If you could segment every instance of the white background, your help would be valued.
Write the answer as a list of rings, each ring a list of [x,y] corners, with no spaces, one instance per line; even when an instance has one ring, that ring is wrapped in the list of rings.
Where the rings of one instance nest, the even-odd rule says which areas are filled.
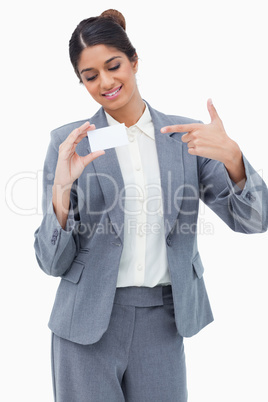
[[[267,138],[267,109],[268,105],[267,10],[265,0],[228,0],[224,1],[202,0],[152,2],[100,1],[47,1],[42,3],[26,0],[22,2],[17,1],[7,3],[1,11],[1,133],[2,143],[1,166],[1,186],[8,189],[7,200],[2,197],[1,270],[1,350],[2,382],[0,399],[6,401],[48,402],[53,401],[50,370],[50,333],[47,324],[59,280],[45,275],[38,267],[33,250],[33,234],[41,221],[40,176],[51,130],[63,124],[92,116],[99,107],[78,82],[68,58],[68,42],[72,32],[82,19],[98,15],[107,8],[117,8],[126,16],[128,34],[140,57],[137,79],[141,94],[153,107],[166,113],[182,115],[210,122],[205,102],[211,97],[230,137],[235,140],[256,170],[268,183]],[[189,402],[268,402],[267,380],[268,338],[267,313],[268,300],[267,247],[268,234],[243,235],[233,232],[207,208],[201,208],[201,219],[213,225],[214,235],[199,235],[199,248],[205,268],[205,279],[215,318],[214,322],[193,338],[185,339],[188,375]]]

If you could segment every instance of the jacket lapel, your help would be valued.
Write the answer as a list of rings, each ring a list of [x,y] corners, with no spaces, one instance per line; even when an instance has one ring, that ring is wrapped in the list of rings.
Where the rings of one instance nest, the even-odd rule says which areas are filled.
[[[175,133],[164,134],[159,131],[164,126],[172,124],[169,117],[155,110],[147,103],[151,114],[155,132],[155,138],[159,164],[163,200],[164,218],[165,229],[166,237],[172,229],[175,223],[181,206],[184,188],[184,170],[182,150],[182,144],[181,140],[177,140],[171,137]]]
[[[108,207],[107,211],[114,229],[123,243],[124,231],[124,195],[125,197],[124,183],[115,149],[105,149],[105,155],[92,161],[96,173],[104,196],[105,202]],[[108,123],[103,108],[101,108],[90,120],[91,124],[95,124],[96,129],[108,126]],[[88,141],[88,151],[91,152],[90,146]],[[119,196],[120,198],[120,202],[118,202]]]

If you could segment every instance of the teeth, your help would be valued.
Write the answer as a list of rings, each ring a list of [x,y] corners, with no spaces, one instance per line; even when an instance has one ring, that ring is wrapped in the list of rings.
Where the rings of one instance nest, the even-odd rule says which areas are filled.
[[[122,87],[118,88],[119,89],[109,94],[104,95],[106,96],[112,96],[118,92],[121,88]]]

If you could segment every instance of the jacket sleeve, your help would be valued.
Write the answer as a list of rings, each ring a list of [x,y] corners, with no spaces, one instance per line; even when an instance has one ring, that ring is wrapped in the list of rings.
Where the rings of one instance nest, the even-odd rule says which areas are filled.
[[[268,192],[266,184],[260,176],[254,169],[242,153],[246,176],[246,182],[242,191],[230,178],[228,172],[223,163],[210,159],[198,157],[199,169],[200,197],[204,203],[210,207],[233,231],[244,233],[261,233],[266,231],[268,226]]]
[[[68,270],[79,248],[79,238],[77,229],[79,225],[79,214],[77,210],[77,195],[75,189],[75,182],[72,187],[71,192],[71,198],[69,212],[65,230],[60,226],[53,208],[52,199],[52,190],[58,157],[58,150],[61,142],[56,133],[52,132],[50,142],[45,160],[43,172],[43,196],[42,200],[43,218],[40,226],[36,231],[34,235],[35,238],[34,245],[35,252],[38,263],[42,270],[49,275],[56,276],[61,276]]]

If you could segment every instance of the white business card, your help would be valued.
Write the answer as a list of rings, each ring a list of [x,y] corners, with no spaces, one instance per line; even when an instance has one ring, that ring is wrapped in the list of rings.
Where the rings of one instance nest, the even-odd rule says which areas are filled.
[[[122,123],[90,131],[87,132],[90,145],[92,152],[100,150],[103,150],[115,147],[123,146],[128,144],[129,142],[125,125]]]

